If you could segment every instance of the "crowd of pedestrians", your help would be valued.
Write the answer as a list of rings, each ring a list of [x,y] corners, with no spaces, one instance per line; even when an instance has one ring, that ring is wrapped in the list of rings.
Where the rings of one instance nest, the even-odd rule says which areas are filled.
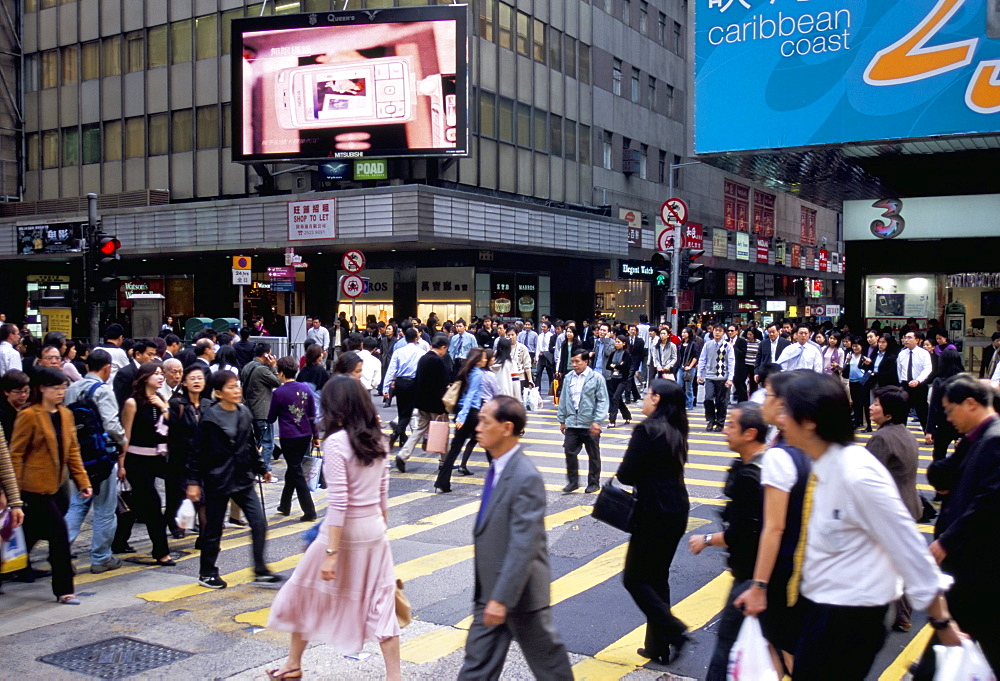
[[[168,328],[158,338],[129,340],[117,324],[106,329],[104,346],[89,348],[50,333],[31,356],[17,326],[1,325],[0,491],[30,545],[48,540],[53,593],[60,603],[76,604],[72,546],[88,513],[93,514],[89,569],[96,573],[117,569],[130,548],[131,522],[117,515],[119,489],[128,484],[131,505],[150,537],[150,565],[173,566],[169,543],[190,531],[174,520],[185,497],[196,505],[201,586],[225,588],[216,564],[225,521],[250,525],[256,586],[280,585],[265,563],[267,521],[258,491],[276,479],[271,464],[279,451],[287,465],[277,513],[288,516],[296,499],[306,523],[318,518],[303,466],[308,453],[320,448],[329,508],[291,581],[282,588],[271,611],[270,627],[292,634],[289,655],[272,678],[301,677],[302,651],[312,639],[352,652],[373,639],[382,645],[388,678],[399,678],[399,640],[391,550],[386,537],[389,468],[405,475],[407,463],[434,423],[454,421],[452,445],[441,450],[435,492],[450,493],[453,474],[473,475],[467,464],[477,442],[489,462],[475,533],[475,605],[460,679],[497,678],[513,638],[538,678],[572,679],[565,648],[551,618],[542,479],[518,445],[529,414],[542,395],[552,400],[564,439],[567,495],[580,488],[578,455],[588,453],[587,495],[601,490],[600,436],[605,428],[631,427],[628,448],[616,475],[636,496],[623,584],[648,621],[641,656],[669,665],[688,644],[687,625],[671,612],[669,575],[676,548],[686,532],[689,504],[684,478],[692,410],[703,402],[707,430],[722,432],[737,457],[728,473],[721,530],[690,537],[687,548],[696,555],[713,546],[727,550],[734,582],[720,619],[708,679],[725,679],[729,654],[745,617],[758,617],[779,668],[799,679],[863,680],[885,640],[887,612],[895,630],[909,631],[913,609],[926,610],[940,643],[956,645],[964,634],[978,641],[994,670],[1000,667],[1000,629],[993,615],[1000,593],[980,548],[1000,541],[1000,423],[995,410],[1000,369],[1000,335],[981,381],[964,372],[961,356],[940,331],[925,349],[923,335],[911,326],[897,339],[875,327],[859,338],[846,329],[787,324],[759,327],[705,322],[674,331],[640,316],[639,324],[542,318],[537,332],[530,320],[407,321],[327,328],[313,317],[304,357],[275,357],[267,343],[250,343],[251,328],[232,334],[204,330],[187,349]],[[940,514],[929,549],[916,527],[934,516],[936,506],[917,492],[918,441],[905,425],[914,418],[935,455],[926,477],[939,494]],[[385,437],[373,399],[397,408]],[[47,574],[29,567],[15,577],[27,582]],[[865,447],[854,443],[856,430],[873,431]],[[643,419],[634,425],[629,403],[638,403]]]

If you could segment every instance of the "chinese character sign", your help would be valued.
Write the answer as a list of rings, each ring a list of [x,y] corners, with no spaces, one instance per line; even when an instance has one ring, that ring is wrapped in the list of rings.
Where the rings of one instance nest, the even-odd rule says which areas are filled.
[[[932,137],[942,135],[994,133],[1000,129],[997,104],[1000,87],[1000,14],[991,0],[695,0],[695,152],[706,153]]]
[[[703,230],[703,224],[688,222],[683,226],[684,234],[684,246],[688,248],[700,249],[704,249]]]
[[[628,222],[628,245],[637,247],[641,247],[642,235],[642,214],[638,211],[625,208],[619,208],[619,218]]]
[[[335,198],[310,201],[297,201],[288,203],[288,240],[301,240],[332,239],[336,237],[335,228]]]
[[[769,250],[769,243],[767,238],[756,238],[756,262],[765,264],[768,262]]]

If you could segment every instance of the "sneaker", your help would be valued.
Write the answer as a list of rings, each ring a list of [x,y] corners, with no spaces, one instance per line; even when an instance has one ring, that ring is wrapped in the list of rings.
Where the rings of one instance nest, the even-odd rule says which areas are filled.
[[[279,588],[281,583],[285,581],[284,577],[280,575],[271,573],[256,575],[251,584],[255,586],[269,588]]]
[[[103,563],[91,565],[90,572],[94,574],[98,574],[117,569],[121,567],[123,563],[121,559],[113,555],[109,560]]]
[[[221,579],[218,575],[212,575],[210,576],[199,576],[198,580],[198,584],[203,587],[213,589],[222,589],[227,587],[227,583]]]
[[[568,494],[573,492],[580,487],[577,483],[568,483],[562,490],[563,494]]]

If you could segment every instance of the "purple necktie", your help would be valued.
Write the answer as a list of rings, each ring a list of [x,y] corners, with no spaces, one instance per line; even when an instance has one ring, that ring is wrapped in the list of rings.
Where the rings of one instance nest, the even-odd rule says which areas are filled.
[[[491,461],[484,483],[484,490],[479,511],[477,516],[476,527],[480,526],[484,519],[493,487],[494,473],[495,468]]]

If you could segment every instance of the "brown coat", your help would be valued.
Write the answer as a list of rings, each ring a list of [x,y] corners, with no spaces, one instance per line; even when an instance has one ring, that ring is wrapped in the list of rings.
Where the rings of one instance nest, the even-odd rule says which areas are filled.
[[[62,452],[58,452],[56,437],[50,416],[39,403],[25,408],[19,413],[15,422],[9,449],[17,481],[21,491],[50,495],[58,491],[64,480],[64,470],[68,468],[78,489],[83,490],[91,486],[81,459],[74,418],[70,410],[62,406],[57,407],[61,416]]]

